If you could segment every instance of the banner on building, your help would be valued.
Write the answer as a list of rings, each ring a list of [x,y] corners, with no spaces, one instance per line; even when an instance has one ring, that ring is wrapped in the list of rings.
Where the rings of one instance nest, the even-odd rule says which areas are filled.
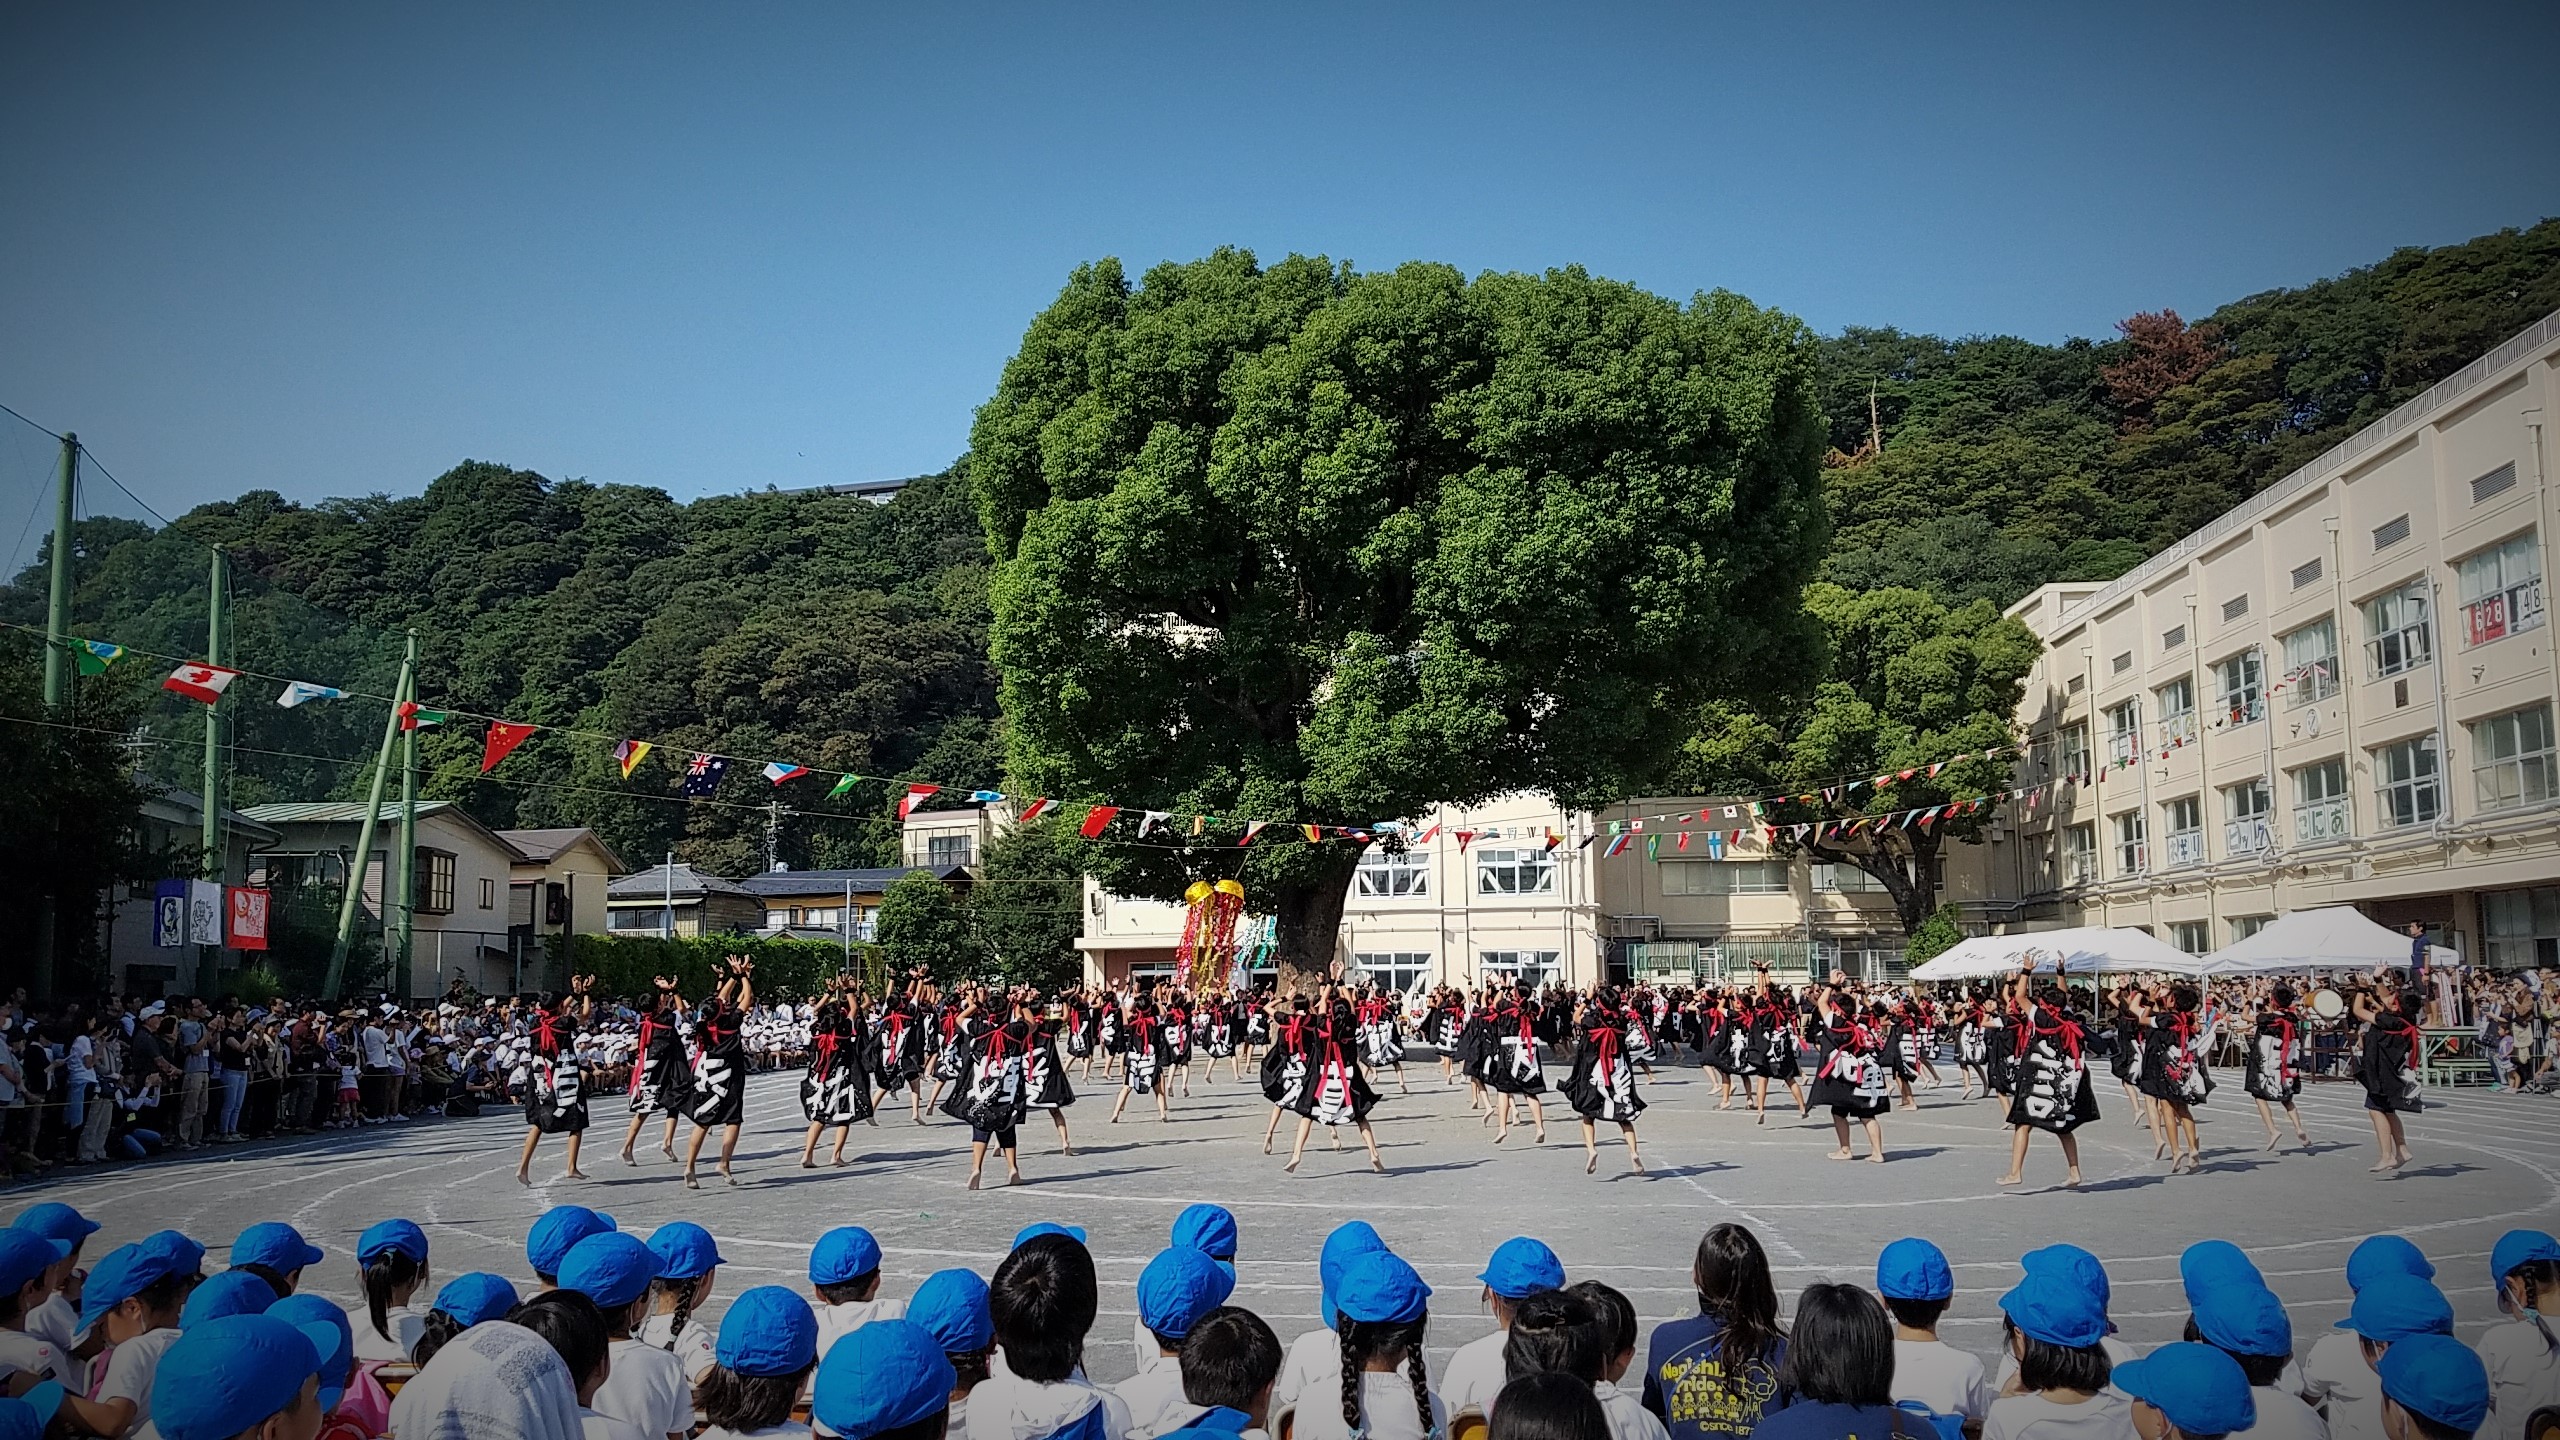
[[[219,947],[224,944],[224,888],[218,881],[194,880],[188,882],[187,919],[190,940],[195,944]]]
[[[270,892],[262,887],[226,887],[228,944],[233,948],[244,950],[266,950],[268,946]]]
[[[163,879],[155,885],[152,927],[152,944],[154,948],[175,949],[188,943],[188,926],[187,913],[189,882],[182,879]]]

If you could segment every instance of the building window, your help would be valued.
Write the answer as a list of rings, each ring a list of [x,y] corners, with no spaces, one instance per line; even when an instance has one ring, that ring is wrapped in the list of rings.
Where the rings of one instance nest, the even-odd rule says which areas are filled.
[[[2110,764],[2120,768],[2135,764],[2141,749],[2139,710],[2137,701],[2129,699],[2106,709]]]
[[[967,866],[974,864],[974,837],[966,834],[947,834],[927,836],[927,864],[932,867]]]
[[[2317,582],[2323,576],[2323,560],[2316,557],[2292,569],[2291,576],[2292,589],[2299,590]]]
[[[2160,717],[2161,741],[2162,745],[2191,743],[2196,737],[2195,695],[2192,680],[2182,677],[2158,688],[2154,691]]]
[[[2192,955],[2205,953],[2210,947],[2210,928],[2207,920],[2169,922],[2167,940],[2178,949]]]
[[[666,912],[659,908],[640,909],[628,908],[609,911],[608,928],[615,931],[659,933],[666,929]]]
[[[2244,617],[2249,613],[2249,597],[2245,593],[2223,603],[2221,616],[2226,624]]]
[[[2096,827],[2094,823],[2082,823],[2070,827],[2063,832],[2061,878],[2064,885],[2079,886],[2095,883],[2098,877]]]
[[[1414,852],[1392,853],[1374,848],[1364,854],[1355,873],[1355,891],[1360,896],[1395,898],[1428,895],[1428,859]]]
[[[2512,489],[2516,483],[2517,473],[2514,462],[2509,461],[2471,481],[2472,503],[2476,505]]]
[[[2186,627],[2178,624],[2162,634],[2162,651],[2173,651],[2183,646],[2186,641]]]
[[[2284,663],[2284,682],[2288,707],[2296,707],[2330,698],[2339,688],[2336,629],[2333,618],[2327,616],[2280,637]]]
[[[2116,874],[2126,876],[2141,874],[2147,872],[2147,851],[2145,818],[2137,809],[2113,816],[2116,854],[2115,861]]]
[[[2529,531],[2457,564],[2466,643],[2476,646],[2539,627],[2544,617],[2538,548],[2535,535]]]
[[[2253,779],[2224,788],[2221,792],[2225,811],[2225,854],[2234,856],[2256,854],[2272,848],[2273,840],[2271,822],[2272,796],[2265,779]]]
[[[2266,928],[2272,921],[2274,917],[2268,914],[2229,917],[2228,924],[2232,942],[2237,943],[2252,937]]]
[[[1515,983],[1536,987],[1559,979],[1558,964],[1559,952],[1554,950],[1488,950],[1479,952],[1479,970],[1481,978],[1508,984]]]
[[[1524,849],[1489,849],[1478,853],[1478,893],[1485,895],[1549,894],[1554,891],[1556,866],[1551,856],[1544,851]]]
[[[2121,675],[2130,670],[2134,658],[2131,651],[2118,653],[2111,661],[2111,674]]]
[[[2430,823],[2439,817],[2442,808],[2437,737],[2431,733],[2373,751],[2379,824],[2391,827]]]
[[[1820,863],[1815,868],[1815,887],[1822,891],[1844,894],[1888,894],[1885,882],[1858,865],[1844,862]]]
[[[414,853],[415,909],[419,914],[451,914],[455,908],[456,856],[451,853],[419,847]]]
[[[1354,952],[1354,964],[1372,987],[1411,994],[1422,985],[1432,969],[1432,956],[1427,952]]]
[[[2368,637],[2367,648],[2369,662],[2376,678],[2398,674],[2427,664],[2431,657],[2431,640],[2428,583],[2421,579],[2364,602],[2363,609]]]
[[[2293,833],[2296,843],[2307,844],[2345,838],[2351,833],[2346,768],[2343,759],[2331,759],[2292,771],[2294,790]]]
[[[2089,772],[2089,739],[2088,728],[2083,722],[2064,726],[2060,733],[2060,773],[2064,775],[2081,775]]]
[[[2469,725],[2478,809],[2491,811],[2549,800],[2560,794],[2560,771],[2556,771],[2551,707],[2543,703]]]
[[[1733,894],[1789,894],[1789,861],[1771,859],[1754,861],[1727,862],[1718,868],[1728,873]]]
[[[1669,896],[1704,896],[1728,892],[1718,888],[1717,876],[1722,867],[1714,861],[1665,861],[1659,867],[1664,893]]]
[[[496,900],[496,881],[492,878],[483,877],[478,880],[478,905],[481,910],[491,910],[495,908]]]
[[[2264,718],[2261,664],[2257,651],[2251,650],[2215,663],[2212,668],[2216,688],[2217,714],[2223,724],[2231,725],[2252,723]]]
[[[2487,964],[2493,969],[2508,970],[2560,966],[2560,887],[2539,887],[2530,889],[2492,892],[2481,895]]]
[[[2170,800],[2161,806],[2167,863],[2173,868],[2202,864],[2206,857],[2201,821],[2201,804],[2198,796],[2187,796]]]

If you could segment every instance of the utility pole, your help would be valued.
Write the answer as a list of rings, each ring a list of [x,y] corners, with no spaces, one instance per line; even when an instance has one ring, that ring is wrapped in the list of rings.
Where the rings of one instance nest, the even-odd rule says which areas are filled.
[[[778,800],[769,803],[765,841],[766,873],[778,871],[781,867],[779,856],[779,834],[783,811]]]
[[[203,762],[200,871],[218,886],[228,878],[220,819],[222,774],[220,696],[206,705]],[[227,647],[227,558],[221,546],[213,546],[210,568],[207,665],[223,666]],[[199,945],[195,993],[209,998],[217,992],[221,944]]]
[[[415,676],[411,665],[405,660],[395,687],[394,701],[387,719],[359,829],[355,854],[347,875],[332,950],[323,987],[323,1000],[333,1005],[340,997],[365,875],[370,863],[370,851],[383,804],[386,781],[401,730],[402,705],[414,698]]]
[[[71,562],[79,443],[74,433],[61,436],[54,525],[51,546],[43,699],[50,718],[64,719],[72,705],[75,669],[69,638],[72,580]],[[53,991],[57,945],[57,896],[49,889],[39,897],[34,956],[29,989],[36,1000],[50,1000]]]
[[[397,927],[394,966],[395,994],[404,1005],[411,995],[414,928],[417,780],[417,740],[415,728],[401,731],[401,808],[395,864],[396,884],[395,914]],[[413,693],[419,653],[417,630],[413,627],[407,631],[403,670]]]

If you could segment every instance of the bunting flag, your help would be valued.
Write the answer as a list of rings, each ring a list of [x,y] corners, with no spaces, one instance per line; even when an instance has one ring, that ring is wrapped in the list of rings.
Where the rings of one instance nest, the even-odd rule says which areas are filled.
[[[902,821],[909,817],[919,802],[933,794],[938,793],[941,787],[929,784],[911,783],[906,787],[906,791],[897,808],[897,815]]]
[[[1202,836],[1206,827],[1213,817],[1195,814],[1191,818],[1189,834],[1194,837]]]
[[[1459,845],[1462,854],[1470,843],[1476,836],[1477,832],[1473,830],[1462,829],[1451,832]]]
[[[1706,838],[1707,847],[1711,858],[1719,860],[1723,859],[1726,845],[1720,832],[1709,832]]]
[[[1544,852],[1551,853],[1558,847],[1564,837],[1560,833],[1550,828],[1545,833]]]
[[[399,727],[403,732],[442,725],[450,719],[450,712],[423,708],[415,701],[403,701],[398,704]]]
[[[1659,846],[1660,834],[1647,835],[1647,854],[1649,860],[1659,861]]]
[[[1080,835],[1088,839],[1097,838],[1119,812],[1121,807],[1097,805],[1090,808],[1079,828]]]
[[[1603,858],[1613,858],[1623,852],[1631,842],[1633,837],[1629,834],[1621,833],[1611,838]]]
[[[1000,804],[1006,799],[1003,793],[995,790],[980,789],[971,791],[970,802],[977,804]]]
[[[1678,832],[1675,845],[1675,851],[1684,852],[1689,848],[1691,837],[1691,832],[1685,829]]]
[[[628,782],[637,767],[654,747],[651,742],[625,739],[617,743],[613,752],[613,757],[622,779]]]
[[[1143,812],[1138,831],[1139,838],[1144,839],[1158,826],[1165,822],[1169,817],[1168,811],[1148,810]]]
[[[1322,838],[1322,827],[1314,824],[1304,824],[1299,827],[1308,843],[1319,843]]]
[[[99,641],[72,639],[72,644],[77,673],[84,676],[96,676],[105,673],[109,666],[126,653],[125,648],[119,645]]]
[[[208,705],[215,704],[239,672],[211,665],[181,664],[163,681],[162,689]]]
[[[811,773],[807,767],[788,762],[772,761],[763,766],[760,773],[773,785],[778,786],[791,780],[805,776]]]
[[[287,681],[276,702],[280,707],[290,709],[315,700],[334,700],[344,698],[344,692],[337,688],[300,681]]]
[[[485,739],[481,773],[486,774],[502,761],[539,727],[532,724],[492,720]]]
[[[1412,843],[1416,846],[1428,845],[1440,832],[1442,827],[1436,821],[1418,835]]]
[[[849,773],[841,776],[831,788],[826,798],[831,799],[841,798],[853,790],[863,777]],[[1033,818],[1027,814],[1024,818]]]
[[[1047,797],[1038,797],[1021,813],[1020,820],[1025,823],[1037,819],[1054,812],[1059,808],[1059,802]]]
[[[707,797],[716,792],[723,777],[728,763],[727,758],[696,751],[687,763],[682,786],[682,794],[689,798]]]
[[[1237,843],[1239,848],[1250,845],[1253,840],[1265,827],[1268,822],[1260,821],[1247,822],[1244,833]]]

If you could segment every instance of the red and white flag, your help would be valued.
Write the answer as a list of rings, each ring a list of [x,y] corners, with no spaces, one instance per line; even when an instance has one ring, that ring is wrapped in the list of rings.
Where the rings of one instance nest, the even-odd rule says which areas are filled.
[[[897,808],[897,813],[901,821],[909,816],[920,801],[939,791],[940,786],[925,784],[909,784]]]
[[[1019,817],[1022,822],[1028,822],[1039,818],[1058,809],[1058,802],[1045,797],[1035,798]]]
[[[180,665],[165,679],[161,688],[208,705],[215,704],[228,686],[240,672],[216,666],[190,663]]]

